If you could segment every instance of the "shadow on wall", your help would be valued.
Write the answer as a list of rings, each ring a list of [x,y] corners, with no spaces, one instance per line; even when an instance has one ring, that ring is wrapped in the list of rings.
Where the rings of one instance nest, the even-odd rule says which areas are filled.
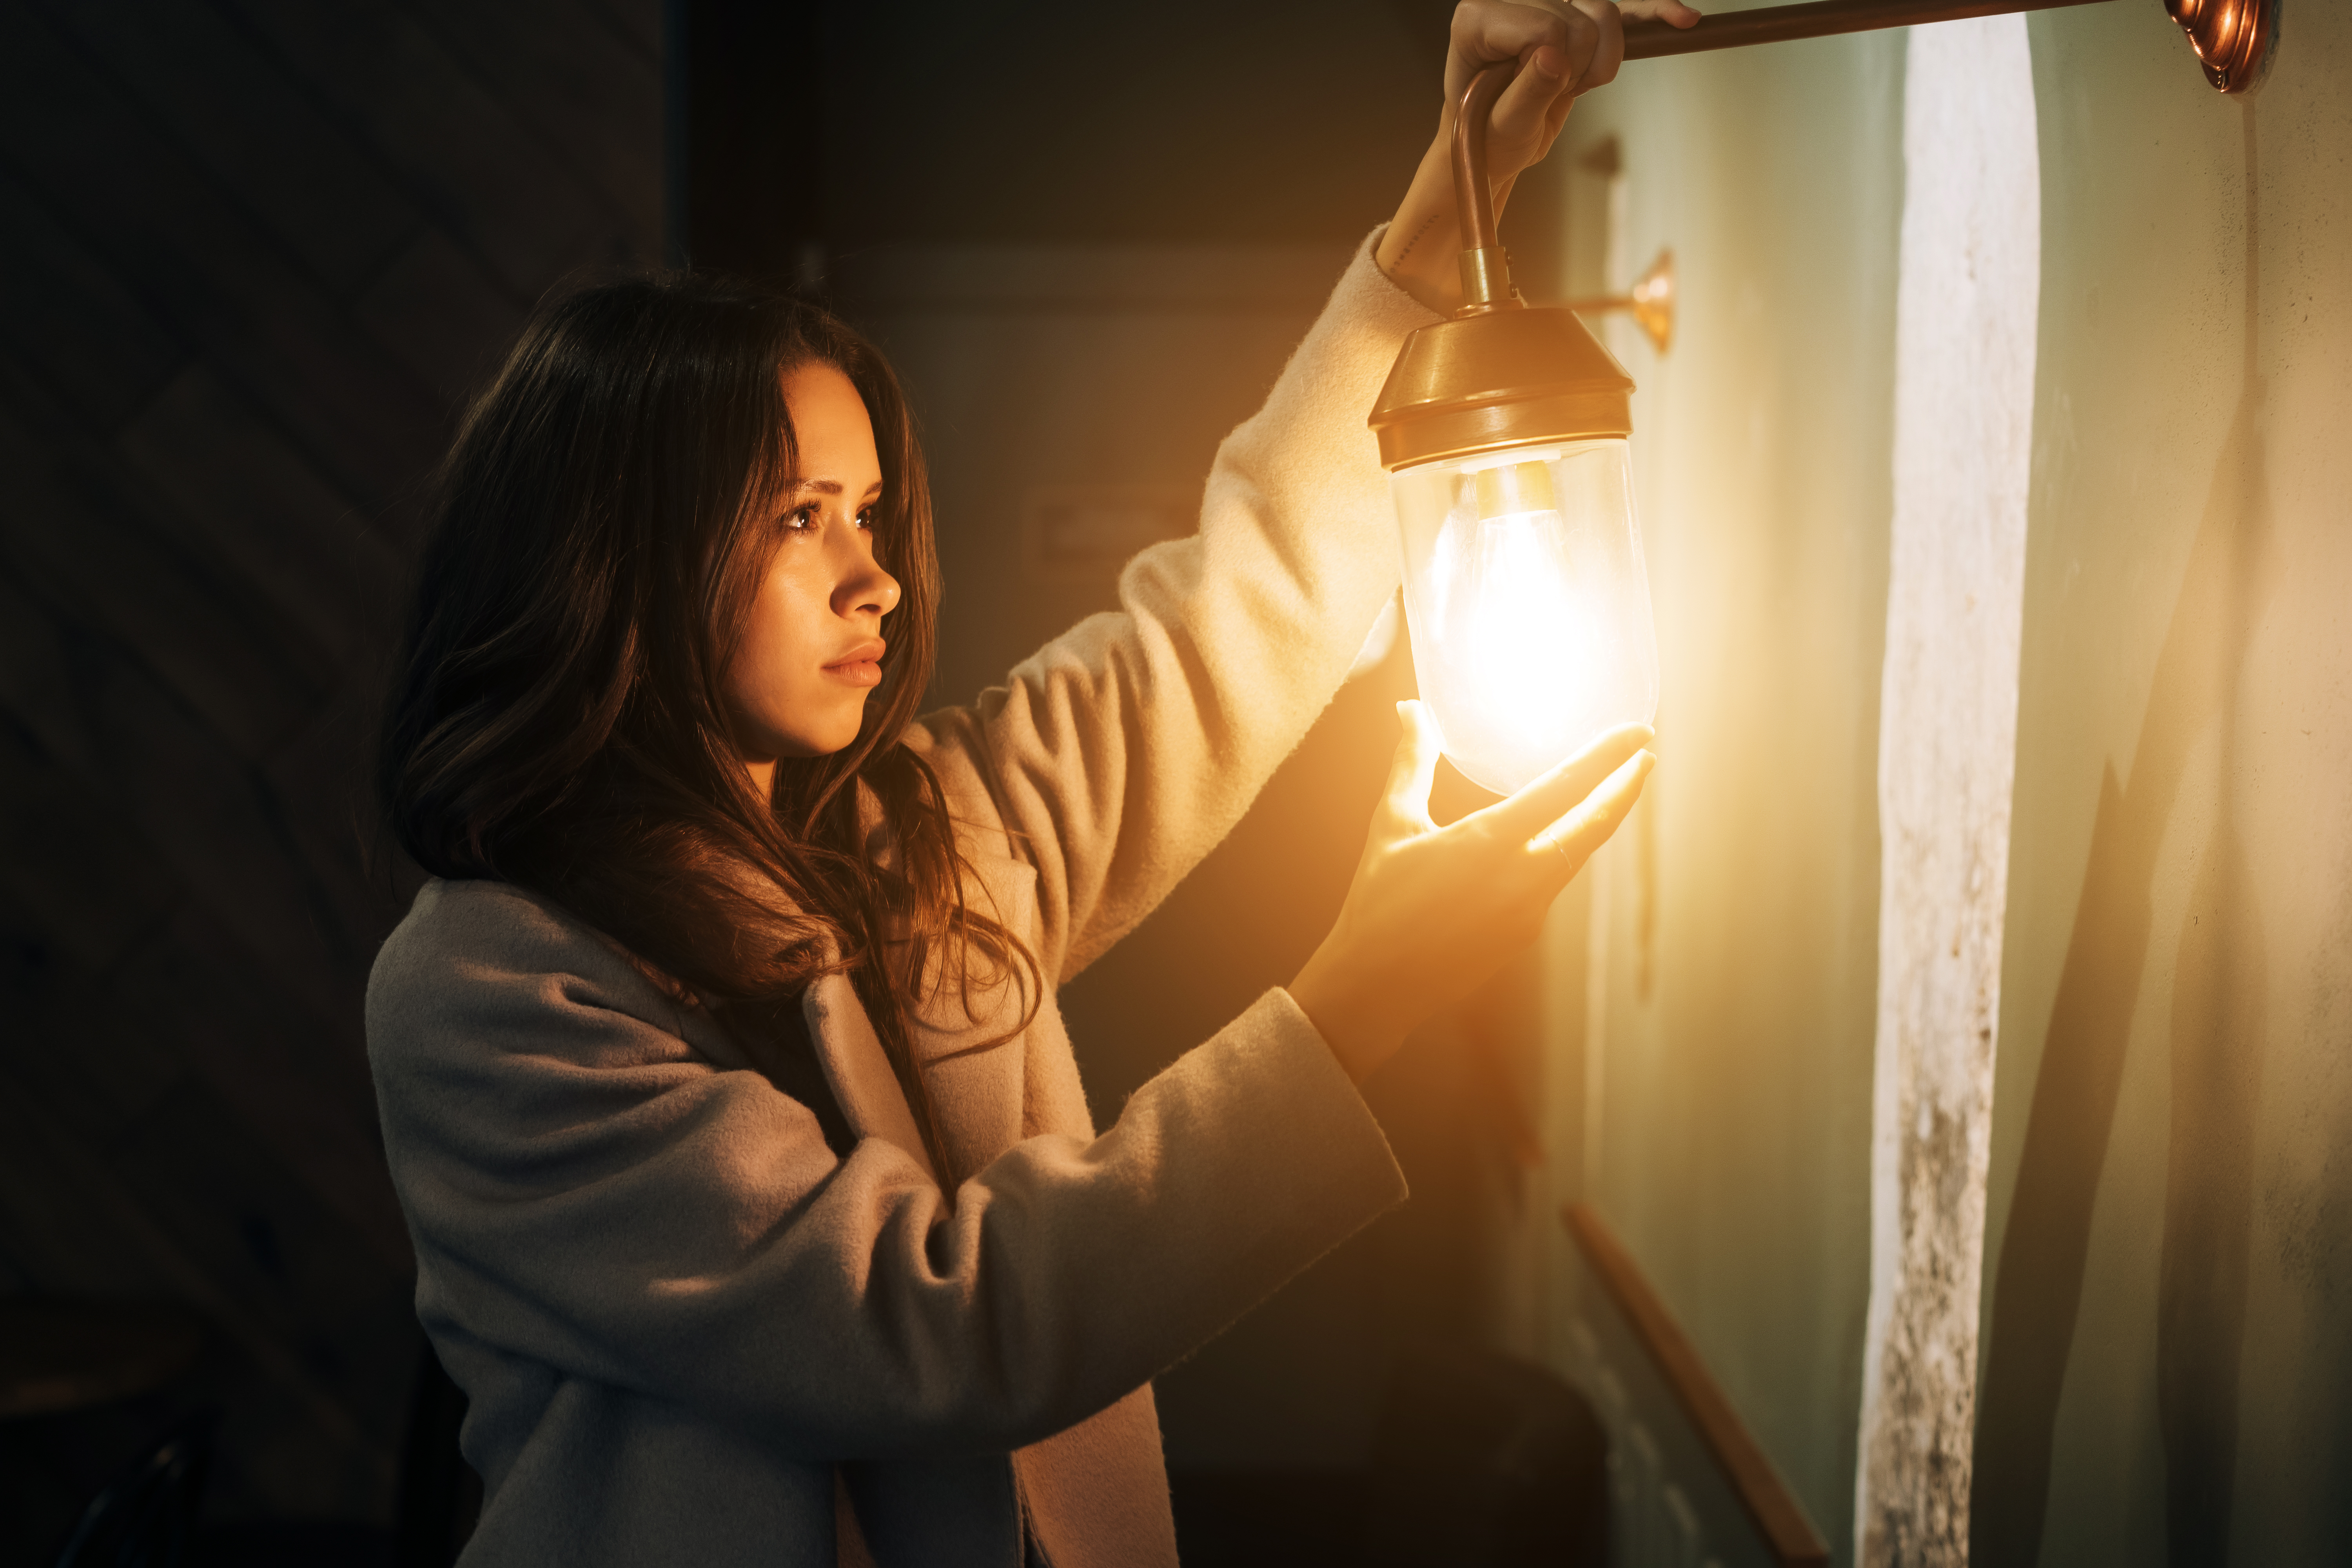
[[[2169,1560],[2175,1568],[2228,1561],[2237,1454],[2240,1363],[2248,1283],[2255,1129],[2264,1052],[2265,946],[2237,816],[2238,688],[2255,626],[2279,582],[2263,437],[2264,380],[2257,358],[2260,287],[2257,123],[2252,103],[2242,108],[2247,254],[2243,379],[2154,677],[2127,788],[2104,777],[2086,872],[2038,1072],[1985,1341],[1987,1363],[1975,1447],[1970,1555],[1980,1563],[2033,1563],[2041,1550],[2059,1405],[2080,1309],[2095,1205],[2117,1107],[2131,1026],[2147,959],[2158,853],[2195,745],[2215,722],[2221,729],[2219,795],[2177,951],[2170,1034],[2171,1122],[2158,1312],[2158,1375]]]
[[[1517,1026],[1536,971],[1528,963],[1507,970],[1470,1005],[1421,1030],[1364,1090],[1412,1185],[1412,1201],[1375,1221],[1155,1383],[1179,1507],[1255,1474],[1297,1481],[1302,1510],[1328,1480],[1352,1497],[1374,1455],[1393,1363],[1404,1345],[1493,1344],[1509,1295],[1501,1263],[1529,1190],[1524,1163],[1538,1136],[1528,1109],[1532,1037]],[[1412,692],[1409,647],[1402,637],[1387,658],[1344,689],[1234,831],[1144,922],[1064,989],[1061,1005],[1081,1050],[1087,1090],[1099,1124],[1108,1126],[1132,1090],[1302,965],[1338,912],[1397,738],[1393,703]],[[1490,800],[1447,768],[1442,769],[1433,813],[1446,821]]]

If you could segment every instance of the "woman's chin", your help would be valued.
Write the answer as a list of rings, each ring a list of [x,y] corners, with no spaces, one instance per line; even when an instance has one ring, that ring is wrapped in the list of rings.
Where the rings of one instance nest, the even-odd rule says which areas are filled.
[[[851,747],[860,735],[863,720],[862,700],[851,712],[824,725],[813,725],[779,737],[781,743],[777,748],[779,755],[804,759],[834,755]]]

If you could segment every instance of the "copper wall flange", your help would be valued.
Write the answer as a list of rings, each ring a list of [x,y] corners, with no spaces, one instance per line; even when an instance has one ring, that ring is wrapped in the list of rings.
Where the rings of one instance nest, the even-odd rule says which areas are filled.
[[[2273,34],[2273,0],[2165,0],[2166,12],[2182,27],[2209,82],[2224,93],[2242,93],[2252,87],[2259,75]]]
[[[1622,311],[1629,313],[1661,356],[1670,351],[1673,340],[1675,312],[1675,285],[1672,250],[1664,248],[1627,294],[1582,298],[1567,300],[1567,308],[1584,315]]]

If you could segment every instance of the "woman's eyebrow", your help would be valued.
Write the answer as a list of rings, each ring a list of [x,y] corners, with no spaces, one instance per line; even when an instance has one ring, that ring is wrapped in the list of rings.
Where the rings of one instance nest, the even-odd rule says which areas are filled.
[[[829,496],[839,496],[845,493],[845,488],[839,481],[821,479],[805,479],[793,481],[792,488],[795,493],[812,491]],[[881,493],[884,488],[883,481],[877,479],[868,486],[862,500],[871,500]]]

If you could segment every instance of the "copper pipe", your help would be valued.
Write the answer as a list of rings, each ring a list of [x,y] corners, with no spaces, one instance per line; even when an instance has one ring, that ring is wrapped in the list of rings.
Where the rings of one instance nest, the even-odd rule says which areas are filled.
[[[1488,66],[1474,76],[1457,110],[1452,153],[1460,228],[1468,248],[1492,247],[1499,243],[1487,172],[1486,135],[1493,106],[1516,75],[1516,63],[1507,61]]]
[[[1515,301],[1499,238],[1487,163],[1487,136],[1493,106],[1517,72],[1516,61],[1487,66],[1473,78],[1458,105],[1452,148],[1453,173],[1459,228],[1464,241],[1461,266],[1465,313],[1511,308]]]
[[[1686,30],[1661,22],[1634,20],[1623,24],[1624,59],[1629,61],[1775,42],[2104,2],[2100,0],[1815,0],[1809,4],[1790,5],[1706,16]],[[2224,0],[2225,4],[2242,6],[2254,0]]]

